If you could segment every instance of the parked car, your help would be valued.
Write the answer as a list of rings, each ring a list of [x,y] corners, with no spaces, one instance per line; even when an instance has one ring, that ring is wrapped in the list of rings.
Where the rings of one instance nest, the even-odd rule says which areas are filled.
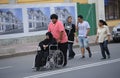
[[[113,41],[120,41],[120,22],[118,25],[113,28],[112,33]]]

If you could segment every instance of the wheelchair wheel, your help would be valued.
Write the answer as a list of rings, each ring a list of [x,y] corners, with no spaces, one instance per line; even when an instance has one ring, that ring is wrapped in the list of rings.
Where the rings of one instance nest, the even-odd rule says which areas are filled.
[[[54,62],[54,58],[53,55],[49,55],[47,58],[46,68],[49,69],[53,69],[55,66]]]
[[[56,55],[54,61],[55,61],[55,65],[58,69],[59,68],[63,67],[64,63],[64,56],[62,51],[58,50],[56,50],[55,54],[56,52]]]

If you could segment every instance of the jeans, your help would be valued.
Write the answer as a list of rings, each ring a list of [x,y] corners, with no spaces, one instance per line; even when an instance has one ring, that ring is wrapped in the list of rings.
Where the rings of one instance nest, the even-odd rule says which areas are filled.
[[[75,55],[74,51],[73,50],[73,43],[68,43],[69,56],[70,57],[74,57]]]
[[[87,48],[88,46],[88,38],[83,37],[79,37],[79,40],[80,48]]]
[[[67,64],[67,53],[68,43],[67,42],[65,43],[58,43],[58,45],[59,49],[63,52],[64,58],[64,66],[68,65]]]
[[[108,47],[108,40],[107,40],[102,43],[100,43],[101,52],[104,59],[105,57],[106,59],[106,53],[109,57],[110,55],[110,53]]]

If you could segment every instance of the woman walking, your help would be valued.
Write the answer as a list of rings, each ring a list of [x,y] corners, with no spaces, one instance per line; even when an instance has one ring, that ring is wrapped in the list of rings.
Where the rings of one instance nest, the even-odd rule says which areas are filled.
[[[96,44],[98,42],[100,46],[101,50],[101,51],[103,58],[100,59],[103,59],[101,60],[106,59],[106,53],[108,57],[109,60],[110,56],[110,53],[108,47],[108,42],[110,42],[110,32],[108,27],[105,21],[101,20],[99,20],[99,26],[97,30]]]
[[[70,16],[67,18],[67,22],[64,24],[66,33],[67,33],[68,39],[68,44],[69,56],[69,60],[74,58],[75,54],[75,52],[73,50],[74,37],[76,37],[76,32],[75,34],[76,27],[75,29],[75,24],[72,24],[72,16]]]

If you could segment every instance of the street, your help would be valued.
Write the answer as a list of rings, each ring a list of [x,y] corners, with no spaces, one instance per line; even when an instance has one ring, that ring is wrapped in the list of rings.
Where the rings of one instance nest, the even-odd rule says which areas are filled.
[[[12,58],[0,59],[0,78],[120,78],[120,48],[120,43],[111,43],[113,44],[109,44],[109,48],[111,53],[111,58],[109,59],[104,60],[100,60],[101,56],[102,58],[100,50],[99,45],[94,46],[90,46],[93,54],[92,58],[90,58],[89,59],[88,54],[86,50],[86,57],[85,59],[81,59],[81,54],[79,48],[74,48],[74,50],[76,53],[76,55],[74,59],[70,60],[68,60],[68,65],[65,67],[61,69],[50,70],[46,71],[39,71],[37,72],[32,69],[33,65],[34,67],[34,62],[35,54],[28,55],[24,56],[14,57]]]

